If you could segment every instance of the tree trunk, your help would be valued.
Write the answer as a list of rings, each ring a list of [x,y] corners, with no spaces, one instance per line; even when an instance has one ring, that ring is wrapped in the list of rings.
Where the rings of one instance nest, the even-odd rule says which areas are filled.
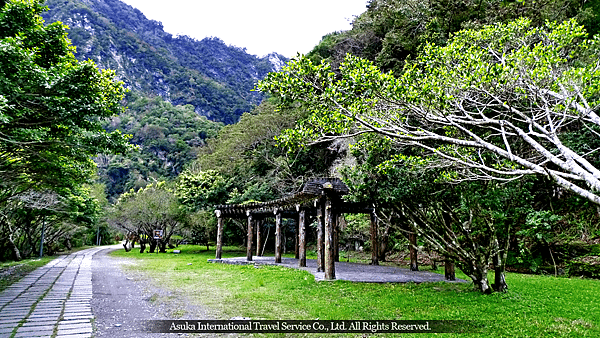
[[[154,253],[157,248],[156,247],[156,243],[155,241],[151,241],[149,244],[149,253]]]
[[[370,230],[371,250],[371,265],[379,265],[379,259],[378,261],[379,256],[378,254],[379,250],[378,237],[378,220],[375,211],[373,211],[370,216],[371,224]]]
[[[477,263],[474,267],[472,274],[469,275],[474,283],[474,288],[479,291],[485,294],[489,294],[493,291],[490,287],[489,281],[487,276],[488,270],[486,265]]]
[[[388,251],[389,241],[389,236],[390,226],[391,225],[387,224],[386,225],[384,232],[381,237],[379,242],[378,259],[381,263],[386,261],[386,255]]]
[[[445,266],[444,273],[446,281],[447,280],[453,281],[456,280],[455,271],[455,265],[453,261],[450,258],[446,257],[444,262]]]
[[[500,256],[500,254],[496,254],[495,258],[494,265],[495,280],[493,285],[493,289],[498,292],[506,292],[508,286],[505,280],[505,267],[504,260]]]
[[[410,266],[410,270],[413,271],[418,271],[418,263],[417,242],[417,237],[416,233],[413,232],[409,234],[409,238]]]
[[[11,249],[12,250],[13,258],[15,261],[19,261],[22,260],[22,257],[18,248],[14,242],[12,238],[12,234],[8,236],[8,242]]]
[[[140,242],[140,253],[144,253],[146,249],[146,244],[142,242]]]

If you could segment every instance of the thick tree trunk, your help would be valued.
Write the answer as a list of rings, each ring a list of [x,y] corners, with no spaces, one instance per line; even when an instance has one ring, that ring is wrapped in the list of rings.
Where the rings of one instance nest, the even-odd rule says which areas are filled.
[[[498,253],[495,257],[494,266],[495,280],[493,286],[494,291],[501,292],[506,292],[508,286],[505,279],[505,266],[504,261]]]
[[[471,278],[474,284],[474,288],[479,291],[485,294],[489,294],[492,292],[487,275],[488,271],[487,266],[479,263],[474,266],[474,269],[470,275]]]
[[[157,248],[156,242],[152,241],[149,244],[149,253],[154,253]]]

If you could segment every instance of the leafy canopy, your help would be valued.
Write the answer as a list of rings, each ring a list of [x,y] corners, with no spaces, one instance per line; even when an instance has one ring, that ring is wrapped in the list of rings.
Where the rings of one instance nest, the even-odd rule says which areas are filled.
[[[113,71],[99,70],[92,61],[78,62],[73,55],[74,48],[70,44],[63,24],[58,22],[45,26],[40,14],[45,8],[40,0],[22,1],[0,1],[0,180],[4,189],[27,186],[43,186],[55,188],[80,184],[88,179],[95,169],[91,156],[105,152],[122,152],[128,149],[127,137],[118,131],[106,132],[102,127],[102,120],[118,114],[123,110],[121,103],[125,90],[122,84],[115,80]]]
[[[300,56],[280,72],[271,74],[257,85],[259,89],[277,95],[287,101],[302,100],[312,112],[309,118],[280,138],[283,144],[292,147],[367,133],[376,133],[389,137],[399,144],[419,147],[436,156],[449,161],[467,177],[481,179],[511,179],[530,174],[546,175],[562,186],[600,205],[600,199],[593,191],[600,191],[600,171],[589,161],[597,149],[584,153],[577,153],[563,142],[565,132],[586,128],[598,135],[594,128],[600,127],[600,119],[595,111],[600,101],[600,64],[598,60],[599,38],[588,40],[584,29],[573,20],[536,27],[526,18],[503,24],[490,25],[478,30],[465,30],[458,33],[443,47],[427,44],[415,62],[406,63],[401,74],[382,73],[372,62],[349,55],[341,65],[338,77],[325,62],[315,66],[309,59]]]

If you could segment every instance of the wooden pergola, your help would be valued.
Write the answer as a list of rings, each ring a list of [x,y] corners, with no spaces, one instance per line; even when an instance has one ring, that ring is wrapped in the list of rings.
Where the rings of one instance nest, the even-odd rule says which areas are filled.
[[[297,250],[300,267],[306,267],[306,225],[312,223],[310,219],[317,220],[317,271],[324,272],[324,278],[328,280],[335,280],[335,260],[339,261],[339,233],[337,221],[338,215],[357,213],[369,214],[371,220],[370,235],[372,256],[371,264],[378,265],[378,222],[374,207],[363,203],[354,203],[342,201],[342,197],[348,193],[348,187],[338,178],[316,178],[306,183],[301,192],[284,198],[272,201],[259,203],[228,205],[217,205],[215,212],[218,222],[216,259],[221,259],[223,239],[223,222],[225,218],[242,219],[247,219],[247,261],[252,261],[253,236],[256,232],[257,254],[259,256],[261,244],[260,231],[256,225],[266,218],[275,218],[275,263],[281,263],[283,237],[282,222],[284,218],[296,220],[297,228]]]

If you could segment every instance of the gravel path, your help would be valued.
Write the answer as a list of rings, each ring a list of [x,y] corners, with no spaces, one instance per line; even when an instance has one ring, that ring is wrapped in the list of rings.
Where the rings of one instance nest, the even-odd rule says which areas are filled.
[[[94,255],[92,270],[93,297],[91,303],[95,319],[95,338],[171,337],[206,337],[212,335],[149,333],[143,331],[143,321],[159,319],[208,319],[206,310],[189,302],[184,295],[174,293],[156,286],[150,282],[149,277],[122,268],[129,264],[135,264],[135,261],[106,255],[111,251],[123,246],[115,246],[110,249],[101,251]]]
[[[449,281],[445,280],[444,275],[426,271],[411,271],[410,269],[388,266],[379,265],[377,266],[357,263],[335,262],[335,271],[336,279],[357,282],[380,283],[405,283],[412,282],[416,283],[431,282],[437,282],[466,283],[467,281],[460,279],[453,281]],[[315,259],[307,259],[307,267],[299,267],[298,259],[288,258],[282,258],[282,263],[275,263],[275,257],[253,257],[253,261],[247,261],[245,257],[238,257],[234,258],[212,259],[208,262],[232,264],[255,264],[276,265],[305,270],[313,274],[318,281],[324,280],[324,272],[317,272],[317,264]]]

